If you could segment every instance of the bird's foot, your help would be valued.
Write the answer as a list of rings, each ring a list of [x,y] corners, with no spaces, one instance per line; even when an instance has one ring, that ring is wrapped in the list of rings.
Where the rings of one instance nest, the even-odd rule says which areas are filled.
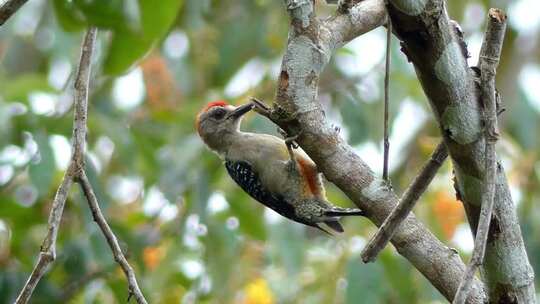
[[[290,148],[296,149],[300,146],[295,142],[302,133],[302,131],[298,132],[296,135],[290,136],[289,135],[286,131],[280,128],[278,128],[278,133],[280,133],[284,139],[285,143],[289,149]]]
[[[300,146],[294,141],[300,136],[301,132],[293,136],[288,136],[288,135],[284,130],[280,129],[277,131],[280,132],[284,138],[285,143],[287,148],[291,163],[296,169],[296,160],[295,155],[293,149],[296,149]]]
[[[287,132],[280,128],[277,129],[278,133],[280,133],[284,138],[285,143],[290,159],[290,164],[292,171],[295,171],[299,168],[295,167],[297,166],[296,158],[293,149],[296,149],[300,146],[294,141],[300,136],[302,132],[300,132],[293,136],[289,136]]]

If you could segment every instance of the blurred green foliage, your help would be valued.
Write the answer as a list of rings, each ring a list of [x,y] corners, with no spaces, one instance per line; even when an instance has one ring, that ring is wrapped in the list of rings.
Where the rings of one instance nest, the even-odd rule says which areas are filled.
[[[331,237],[277,217],[243,193],[226,174],[219,159],[204,147],[193,129],[195,113],[209,100],[227,98],[233,103],[243,103],[250,94],[272,101],[280,60],[286,43],[288,23],[281,1],[257,0],[216,1],[204,0],[128,1],[30,0],[0,31],[0,303],[11,303],[31,271],[45,233],[48,211],[70,152],[72,85],[83,30],[90,24],[100,28],[91,82],[88,147],[89,175],[103,210],[136,272],[149,303],[444,303],[444,299],[418,272],[392,248],[386,249],[375,264],[362,264],[358,252],[376,229],[365,218],[345,219],[345,234]],[[503,140],[499,146],[522,222],[522,228],[533,267],[540,270],[540,205],[540,166],[539,157],[540,119],[531,90],[519,83],[523,68],[539,65],[538,27],[525,34],[510,25],[497,82],[507,110],[502,117]],[[74,187],[68,200],[58,242],[58,258],[37,288],[31,303],[124,303],[127,296],[126,283],[93,219],[78,188]],[[372,50],[384,45],[384,31],[380,28],[357,41],[368,41],[366,49],[347,47],[339,51],[321,78],[319,95],[329,118],[342,129],[342,133],[375,170],[380,170],[380,144],[382,133],[382,57]],[[439,132],[413,70],[394,43],[392,54],[392,106],[394,150],[392,178],[395,190],[401,193],[435,146]],[[447,163],[416,209],[416,213],[445,243],[460,250],[464,258],[468,258],[470,236],[460,203],[455,200],[451,180],[451,166]],[[472,53],[477,50],[486,8],[494,4],[506,9],[509,1],[452,1],[448,3],[450,15],[462,24]],[[243,129],[275,134],[275,127],[260,117],[248,115]],[[328,198],[339,205],[351,204],[333,185],[328,185]],[[353,61],[363,72],[353,73],[342,64]],[[322,16],[334,8],[319,3]],[[519,47],[527,38],[537,42],[526,48]]]

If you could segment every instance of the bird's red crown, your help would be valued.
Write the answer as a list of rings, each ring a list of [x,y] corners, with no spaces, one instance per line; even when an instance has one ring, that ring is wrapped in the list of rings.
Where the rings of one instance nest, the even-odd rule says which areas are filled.
[[[214,101],[210,102],[204,107],[202,109],[198,114],[196,118],[196,122],[195,123],[197,131],[200,133],[200,115],[206,112],[212,108],[217,106],[221,106],[223,107],[229,105],[226,101],[222,100],[216,100],[218,101]]]
[[[210,102],[201,110],[201,114],[202,113],[206,112],[213,107],[217,106],[221,106],[223,107],[228,105],[228,103],[226,101],[222,100],[218,100],[216,101]]]

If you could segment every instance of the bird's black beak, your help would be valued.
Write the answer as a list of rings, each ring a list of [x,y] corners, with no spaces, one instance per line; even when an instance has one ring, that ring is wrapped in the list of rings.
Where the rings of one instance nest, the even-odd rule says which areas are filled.
[[[249,103],[239,106],[229,114],[229,117],[236,119],[242,116],[253,109],[256,106],[252,103]]]

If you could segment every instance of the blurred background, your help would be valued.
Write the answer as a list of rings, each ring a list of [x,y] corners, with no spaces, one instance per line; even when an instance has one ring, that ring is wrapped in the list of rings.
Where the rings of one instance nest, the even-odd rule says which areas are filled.
[[[31,271],[44,236],[50,204],[69,160],[72,118],[73,80],[85,26],[89,24],[100,26],[91,82],[87,163],[90,176],[102,208],[136,272],[149,303],[442,303],[446,300],[390,245],[375,263],[364,265],[358,255],[376,228],[364,218],[344,219],[346,233],[332,237],[286,220],[249,198],[230,180],[218,157],[207,150],[194,131],[194,116],[206,102],[224,98],[237,105],[253,95],[271,103],[287,37],[288,21],[282,1],[258,0],[213,1],[197,0],[128,1],[31,0],[0,29],[0,303],[12,303]],[[509,12],[509,24],[497,80],[506,110],[501,117],[502,138],[497,149],[506,168],[531,263],[540,272],[540,204],[540,133],[540,3],[536,0],[502,1],[454,1],[447,2],[450,16],[462,25],[471,55],[470,65],[476,64],[488,7],[497,6]],[[385,39],[385,30],[380,28],[358,38],[337,52],[320,79],[320,100],[328,116],[364,160],[380,175],[382,167],[382,98]],[[58,259],[37,287],[31,303],[125,303],[127,295],[126,279],[115,263],[104,239],[94,222],[78,187],[71,188],[58,240]],[[400,195],[439,141],[439,131],[412,68],[393,39],[391,81],[391,143],[390,164],[392,183]],[[466,260],[474,246],[461,203],[455,200],[450,163],[446,163],[414,211],[446,245],[457,248]],[[244,121],[243,130],[276,134],[275,126],[252,113]],[[335,186],[328,184],[328,198],[337,205],[348,206],[352,204]],[[329,15],[335,8],[319,2],[319,15]]]

